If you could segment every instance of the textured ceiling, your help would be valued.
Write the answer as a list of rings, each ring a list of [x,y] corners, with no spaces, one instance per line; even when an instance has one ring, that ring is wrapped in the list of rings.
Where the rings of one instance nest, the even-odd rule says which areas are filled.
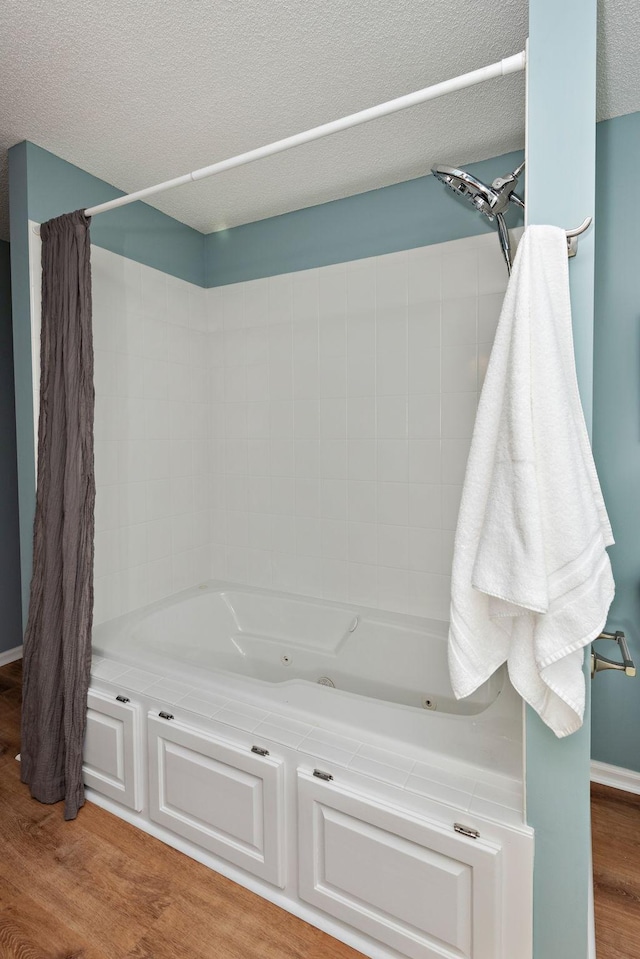
[[[0,6],[0,237],[7,237],[6,149],[26,138],[129,192],[172,177],[500,59],[523,49],[527,31],[527,0],[356,0],[195,0],[178,4],[164,0],[114,0],[101,4],[78,0],[5,0]],[[517,75],[471,89],[152,199],[158,208],[206,233],[422,175],[438,160],[462,164],[524,146],[524,77]],[[612,116],[640,109],[639,14],[637,0],[605,0],[601,15],[599,116]]]

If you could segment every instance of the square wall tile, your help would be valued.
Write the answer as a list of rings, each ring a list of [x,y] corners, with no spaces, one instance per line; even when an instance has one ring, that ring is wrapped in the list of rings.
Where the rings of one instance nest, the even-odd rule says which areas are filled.
[[[334,265],[325,267],[318,271],[318,289],[321,343],[322,341],[322,329],[327,320],[334,318],[345,319],[347,304],[347,290],[346,285],[347,263],[339,263]]]
[[[346,264],[346,275],[347,309],[350,321],[350,328],[354,326],[353,320],[357,317],[369,318],[369,324],[374,315],[376,300],[376,263],[374,259],[361,259]],[[350,348],[353,343],[350,339]]]
[[[408,296],[408,254],[404,251],[377,257],[375,261],[376,279],[376,309],[379,311],[406,305]]]
[[[478,297],[474,296],[457,297],[444,300],[442,304],[442,346],[454,346],[475,345],[478,340]]]
[[[376,524],[370,523],[349,522],[348,527],[348,558],[350,563],[371,564],[377,562],[377,540],[378,528]]]
[[[475,423],[477,404],[477,393],[448,393],[442,395],[442,413],[441,428],[443,440],[450,438],[471,438]]]
[[[443,301],[453,298],[465,296],[474,297],[478,296],[478,250],[471,246],[454,251],[450,248],[442,257],[442,283],[441,292]]]
[[[410,250],[407,254],[408,276],[408,299],[410,304],[420,304],[440,301],[441,295],[442,254],[439,245],[434,245]]]
[[[369,564],[360,564],[349,562],[348,567],[348,601],[362,606],[378,607],[377,575],[378,569],[376,565]]]
[[[319,269],[313,269],[294,273],[292,279],[292,318],[295,323],[308,321],[317,322],[319,311]]]

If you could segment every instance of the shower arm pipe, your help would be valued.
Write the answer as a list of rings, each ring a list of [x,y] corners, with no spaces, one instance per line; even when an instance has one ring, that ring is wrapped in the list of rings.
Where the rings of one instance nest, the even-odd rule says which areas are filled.
[[[526,67],[526,53],[523,51],[495,63],[364,110],[222,161],[161,183],[86,209],[86,216],[94,216],[188,183],[197,181],[342,131],[350,128],[400,111],[459,90],[470,87],[491,79],[523,71]]]

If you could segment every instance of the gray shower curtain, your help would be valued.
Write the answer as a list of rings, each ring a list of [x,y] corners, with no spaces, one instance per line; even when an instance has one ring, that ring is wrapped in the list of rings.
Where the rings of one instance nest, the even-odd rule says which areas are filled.
[[[65,800],[64,819],[74,819],[83,803],[82,756],[91,655],[95,486],[93,452],[94,404],[89,219],[80,210],[42,224],[42,304],[41,365],[37,492],[34,528],[34,554],[28,622],[24,641],[21,770],[22,781],[30,786],[32,796],[45,804]]]

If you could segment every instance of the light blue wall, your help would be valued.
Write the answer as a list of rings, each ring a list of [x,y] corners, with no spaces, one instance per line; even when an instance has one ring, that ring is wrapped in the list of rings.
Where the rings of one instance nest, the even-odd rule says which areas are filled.
[[[0,241],[0,624],[0,652],[19,646],[22,641],[21,617],[17,471],[11,308],[10,269],[10,250],[8,242]]]
[[[529,34],[527,161],[527,215],[529,223],[546,223],[566,227],[576,226],[595,209],[595,101],[597,0],[529,0]],[[534,959],[587,959],[589,939],[590,843],[590,715],[588,702],[582,730],[559,741],[530,708],[526,714],[526,789],[528,821],[536,830],[534,882]],[[587,422],[591,421],[593,362],[593,307],[594,231],[580,239],[579,254],[570,264],[571,297],[578,378]],[[559,171],[570,171],[570,176],[558,176]]]
[[[616,541],[610,552],[616,584],[616,597],[612,606],[608,626],[626,631],[634,659],[640,667],[640,193],[632,183],[640,161],[640,112],[597,124],[596,287],[594,383],[594,454]],[[628,679],[614,672],[599,674],[593,682],[592,754],[595,759],[640,771],[640,679]],[[602,648],[605,655],[617,656],[617,650]]]
[[[456,198],[431,175],[211,234],[206,237],[206,286],[217,286],[342,262],[461,238],[496,230],[486,218],[474,212],[467,202]],[[482,180],[490,182],[497,176],[513,170],[524,158],[521,151],[465,166]],[[515,209],[509,215],[510,227],[522,224],[521,212]],[[455,163],[455,158],[443,158],[443,162]]]
[[[201,286],[205,286],[204,261],[205,235],[141,202],[96,216],[91,223],[91,243]],[[18,153],[26,166],[28,179],[28,217],[40,223],[75,209],[83,209],[123,195],[122,191],[26,140],[9,151]],[[193,189],[198,187],[188,186],[181,189]]]

